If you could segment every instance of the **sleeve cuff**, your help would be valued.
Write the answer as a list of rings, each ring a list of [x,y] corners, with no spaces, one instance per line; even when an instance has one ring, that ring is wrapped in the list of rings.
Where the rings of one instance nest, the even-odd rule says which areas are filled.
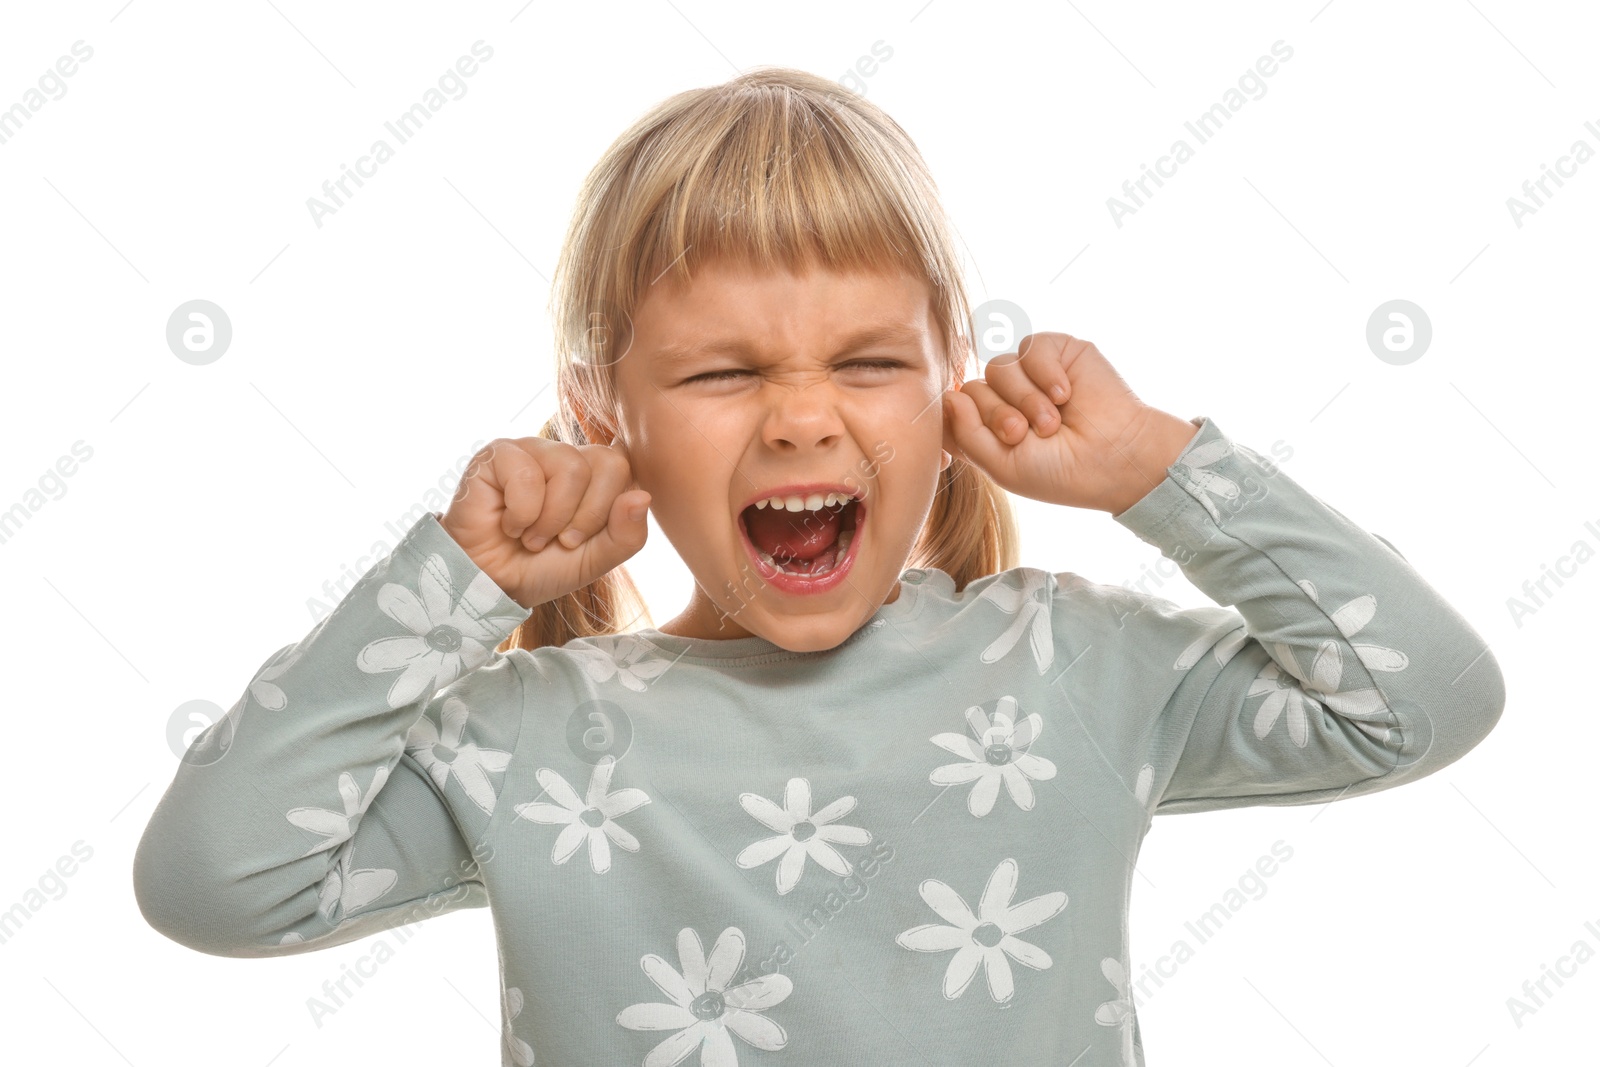
[[[1161,547],[1160,534],[1185,511],[1197,503],[1185,485],[1192,483],[1197,450],[1212,445],[1198,458],[1202,464],[1208,454],[1217,450],[1213,443],[1226,438],[1209,417],[1201,415],[1190,419],[1199,429],[1165,472],[1165,477],[1143,497],[1125,510],[1113,516],[1114,520],[1130,530],[1143,541]]]
[[[467,591],[460,599],[460,609],[469,613],[498,643],[511,635],[532,613],[516,601],[473,561],[472,557],[442,527],[439,513],[425,512],[405,533],[396,546],[394,555],[402,554],[419,568],[419,581],[427,575],[447,579],[455,589]]]

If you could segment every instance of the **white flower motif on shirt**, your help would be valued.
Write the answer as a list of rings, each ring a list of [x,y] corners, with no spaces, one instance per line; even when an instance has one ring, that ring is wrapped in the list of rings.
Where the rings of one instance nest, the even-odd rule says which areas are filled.
[[[736,858],[736,865],[744,869],[754,868],[783,855],[776,874],[777,891],[781,896],[789,893],[800,880],[808,856],[833,874],[846,877],[853,868],[831,844],[863,845],[872,840],[870,832],[860,827],[831,824],[854,809],[857,800],[852,796],[841,797],[812,815],[810,809],[812,801],[809,780],[803,777],[791,777],[787,783],[783,808],[762,796],[747,792],[740,795],[740,805],[752,816],[778,835],[759,840],[745,847]]]
[[[275,711],[280,710],[287,705],[287,697],[275,681],[290,669],[303,656],[308,641],[304,640],[280,649],[274,661],[261,670],[248,686],[249,692],[262,707]]]
[[[1215,623],[1201,632],[1192,643],[1183,650],[1173,665],[1174,670],[1186,670],[1194,666],[1208,648],[1212,650],[1214,659],[1219,666],[1226,665],[1250,637],[1243,619],[1230,611]]]
[[[618,1024],[631,1030],[674,1030],[678,1031],[652,1048],[643,1061],[644,1067],[670,1067],[684,1060],[699,1047],[701,1067],[737,1067],[737,1054],[730,1034],[763,1051],[779,1051],[788,1043],[788,1033],[779,1023],[761,1014],[786,999],[794,989],[792,979],[780,973],[764,974],[729,989],[728,984],[739,971],[746,949],[744,934],[736,927],[727,927],[719,936],[708,960],[697,932],[689,927],[680,931],[677,942],[681,973],[656,954],[643,956],[640,966],[671,1003],[637,1003],[622,1010],[617,1017]]]
[[[1100,1025],[1118,1028],[1122,1046],[1121,1059],[1124,1067],[1135,1067],[1133,1043],[1133,1026],[1135,1015],[1130,985],[1126,972],[1119,959],[1108,957],[1101,960],[1101,971],[1106,980],[1114,987],[1120,996],[1116,999],[1100,1003],[1095,1012],[1095,1020]]]
[[[371,785],[363,796],[352,774],[347,771],[339,773],[337,788],[342,800],[344,812],[314,807],[299,807],[286,812],[286,819],[296,826],[322,836],[323,840],[311,846],[302,856],[307,856],[339,845],[350,839],[361,814],[366,811],[386,781],[389,774],[389,766],[379,765],[374,772]]]
[[[969,707],[965,715],[973,736],[953,732],[941,733],[930,738],[931,742],[967,761],[940,766],[929,774],[931,784],[947,786],[976,781],[968,797],[968,808],[972,815],[982,817],[992,811],[1002,780],[1013,800],[1022,811],[1032,810],[1035,802],[1030,780],[1050,780],[1058,773],[1053,762],[1027,751],[1042,732],[1044,722],[1038,713],[1031,713],[1020,723],[1015,723],[1016,701],[1012,695],[1000,696],[992,721],[978,706]]]
[[[431,553],[419,570],[418,593],[396,582],[385,583],[377,592],[376,603],[383,612],[411,632],[409,636],[385,637],[370,642],[357,653],[356,665],[366,673],[402,672],[387,693],[389,707],[399,708],[446,685],[489,660],[496,645],[517,622],[517,618],[488,616],[504,600],[504,593],[487,574],[479,571],[452,607],[453,589],[444,557]]]
[[[1171,474],[1182,485],[1204,506],[1214,521],[1221,523],[1221,515],[1210,499],[1213,494],[1230,502],[1239,495],[1240,489],[1235,482],[1219,473],[1205,468],[1228,455],[1232,450],[1232,443],[1226,438],[1216,438],[1206,443],[1195,446],[1172,465]]]
[[[909,929],[896,936],[896,943],[907,949],[924,952],[956,950],[945,971],[942,993],[950,1001],[960,997],[970,984],[980,964],[984,966],[990,994],[995,1003],[1007,1003],[1014,995],[1013,979],[1008,957],[1036,971],[1051,967],[1053,961],[1046,951],[1015,936],[1056,916],[1068,902],[1067,893],[1056,890],[1012,906],[1018,880],[1018,861],[1007,857],[992,872],[981,897],[976,917],[958,892],[937,879],[927,878],[917,887],[921,898],[949,925],[927,924]]]
[[[611,864],[610,842],[629,852],[638,852],[640,844],[636,837],[613,820],[651,801],[643,790],[631,787],[608,793],[616,758],[609,754],[600,758],[593,768],[585,799],[580,799],[575,789],[556,770],[541,767],[536,772],[536,780],[558,803],[528,802],[517,804],[514,809],[519,817],[535,823],[565,826],[553,844],[551,858],[556,865],[564,864],[586,840],[591,868],[596,874],[607,873]]]
[[[336,907],[342,916],[346,916],[380,897],[396,884],[398,877],[396,870],[381,868],[351,868],[354,839],[344,841],[336,854],[335,862],[319,885],[319,910],[326,919],[333,921]]]
[[[1134,796],[1142,806],[1148,808],[1150,795],[1154,778],[1154,769],[1152,764],[1146,763],[1139,769],[1134,790]]]
[[[644,692],[649,682],[662,674],[672,665],[672,661],[661,657],[653,645],[631,634],[598,635],[585,640],[594,646],[573,645],[572,651],[588,676],[597,682],[605,682],[614,677],[624,686],[636,692]]]
[[[1337,643],[1330,639],[1324,641],[1315,657],[1310,678],[1301,676],[1292,647],[1275,642],[1273,660],[1263,666],[1247,690],[1246,697],[1266,695],[1255,716],[1254,731],[1257,738],[1265,738],[1287,707],[1287,727],[1291,741],[1298,747],[1305,747],[1308,740],[1308,715],[1326,705],[1377,740],[1389,741],[1390,727],[1387,721],[1391,713],[1380,691],[1376,688],[1339,692],[1337,687],[1342,675],[1342,654]],[[1295,682],[1284,680],[1287,673]]]
[[[512,1062],[518,1067],[533,1067],[535,1056],[531,1046],[516,1035],[513,1026],[515,1019],[521,1013],[524,1002],[523,995],[519,987],[511,987],[504,990],[504,1011],[506,1019],[503,1030],[505,1048]]]
[[[986,647],[980,655],[981,663],[994,663],[1011,651],[1025,630],[1028,634],[1030,649],[1039,674],[1044,674],[1054,658],[1051,625],[1051,596],[1048,587],[1050,574],[1037,568],[1019,568],[1015,571],[1005,572],[985,588],[978,598],[995,604],[1004,612],[1015,615],[1008,628]],[[1022,583],[1020,588],[1010,585],[1008,576],[1017,572]],[[1042,599],[1034,594],[1044,593]]]
[[[1260,670],[1246,692],[1247,697],[1267,695],[1258,709],[1254,722],[1254,734],[1259,739],[1265,738],[1287,707],[1287,728],[1291,741],[1298,747],[1305,747],[1308,740],[1308,709],[1320,710],[1320,705],[1301,690],[1298,681],[1281,669],[1277,662],[1269,660]]]
[[[1350,639],[1369,623],[1376,614],[1376,598],[1370,593],[1353,598],[1331,613],[1330,617],[1343,636]],[[1353,648],[1361,662],[1370,669],[1391,672],[1402,670],[1408,666],[1410,660],[1404,652],[1384,646],[1363,643],[1351,642]],[[1317,590],[1311,581],[1302,579],[1297,583],[1313,601],[1317,602]]]
[[[510,752],[489,748],[481,748],[474,743],[462,741],[469,715],[467,704],[452,694],[443,700],[441,710],[442,731],[424,714],[411,729],[406,740],[406,749],[428,773],[439,789],[443,790],[449,777],[454,774],[469,798],[486,814],[492,814],[497,798],[486,772],[504,772],[512,757]]]

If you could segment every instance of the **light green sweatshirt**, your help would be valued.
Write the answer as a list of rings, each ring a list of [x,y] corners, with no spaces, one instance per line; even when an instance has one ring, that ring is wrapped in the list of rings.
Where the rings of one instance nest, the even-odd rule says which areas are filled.
[[[1404,784],[1451,764],[1486,736],[1504,707],[1503,677],[1481,638],[1399,554],[1199,416],[1197,433],[1158,485],[1114,520],[1173,560],[1219,607],[1183,608],[1142,592],[1024,566],[976,579],[959,592],[943,570],[905,570],[900,596],[832,650],[796,654],[757,636],[715,641],[644,631],[499,654],[493,650],[527,616],[427,514],[299,641],[268,656],[226,716],[196,738],[146,829],[133,866],[137,902],[155,930],[202,953],[253,958],[316,951],[459,908],[490,907],[499,945],[504,1065],[885,1065],[1142,1066],[1126,921],[1134,861],[1154,814],[1325,802]]]

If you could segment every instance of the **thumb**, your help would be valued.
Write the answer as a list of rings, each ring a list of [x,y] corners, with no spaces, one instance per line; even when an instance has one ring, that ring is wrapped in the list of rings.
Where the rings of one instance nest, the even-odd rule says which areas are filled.
[[[648,506],[651,500],[650,493],[641,489],[630,489],[619,494],[613,501],[606,526],[587,542],[594,555],[600,573],[605,573],[619,565],[638,552],[645,544],[648,534]]]

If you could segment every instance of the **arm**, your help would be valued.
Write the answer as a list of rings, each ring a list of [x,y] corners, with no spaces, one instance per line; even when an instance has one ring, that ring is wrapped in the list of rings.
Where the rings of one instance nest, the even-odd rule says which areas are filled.
[[[1502,674],[1482,639],[1397,551],[1309,493],[1250,450],[1235,444],[1203,416],[1199,428],[1157,485],[1113,518],[1178,564],[1195,587],[1236,610],[1135,611],[1126,624],[1165,650],[1169,682],[1143,738],[1150,802],[1157,812],[1185,812],[1258,804],[1309,804],[1372,792],[1426,776],[1463,756],[1498,722],[1505,698]],[[1138,606],[1172,605],[1147,597]]]
[[[294,645],[285,646],[259,668],[229,713],[195,739],[144,832],[134,860],[134,893],[147,922],[169,938],[199,951],[238,958],[279,955],[342,944],[419,918],[488,903],[477,867],[489,858],[480,848],[496,806],[496,792],[521,732],[523,692],[516,659],[493,650],[530,612],[509,599],[428,513],[413,525],[390,554],[371,567],[333,610]]]

